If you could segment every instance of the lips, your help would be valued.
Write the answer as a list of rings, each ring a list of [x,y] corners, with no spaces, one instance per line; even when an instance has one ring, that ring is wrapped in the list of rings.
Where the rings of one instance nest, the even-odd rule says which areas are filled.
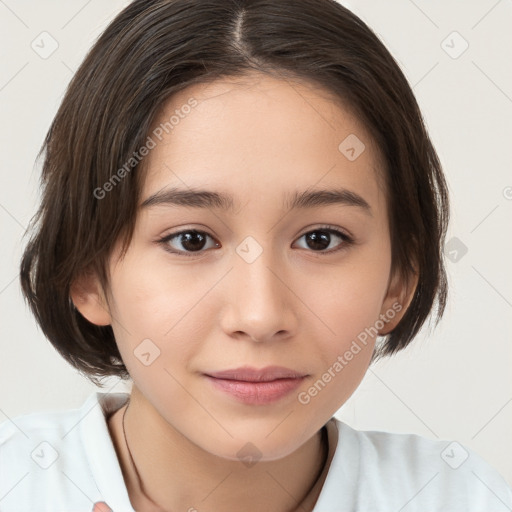
[[[308,375],[288,368],[277,366],[269,366],[262,369],[257,369],[250,367],[244,367],[208,373],[204,375],[213,388],[234,399],[247,405],[266,405],[281,400],[299,387],[306,376]]]
[[[205,374],[209,376],[218,379],[251,382],[267,382],[279,379],[298,379],[306,376],[306,374],[287,368],[280,366],[268,366],[261,369],[260,369],[247,366],[243,367],[215,372],[209,372]]]

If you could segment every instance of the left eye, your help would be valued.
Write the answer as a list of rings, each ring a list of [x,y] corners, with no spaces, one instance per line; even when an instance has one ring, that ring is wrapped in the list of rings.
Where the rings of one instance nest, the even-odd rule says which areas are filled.
[[[345,248],[353,242],[352,238],[340,231],[330,228],[321,228],[310,231],[301,236],[299,239],[306,237],[306,243],[309,244],[309,248],[315,249],[315,252],[327,252],[331,253],[341,249]],[[331,245],[333,234],[335,238],[342,239],[342,244],[338,244],[338,248],[328,251],[324,251]]]
[[[158,241],[164,245],[165,250],[171,253],[186,256],[193,256],[193,253],[199,253],[206,249],[214,247],[220,247],[219,242],[214,242],[208,247],[206,242],[209,237],[213,241],[213,237],[202,231],[192,230],[186,230],[170,234]],[[302,235],[298,240],[304,238],[308,246],[302,248],[311,249],[315,252],[331,253],[345,248],[353,243],[353,239],[343,232],[332,228],[318,228]],[[327,251],[325,250],[332,248],[333,237],[342,241],[336,249]],[[177,239],[177,244],[181,244],[182,248],[171,248],[171,242]]]

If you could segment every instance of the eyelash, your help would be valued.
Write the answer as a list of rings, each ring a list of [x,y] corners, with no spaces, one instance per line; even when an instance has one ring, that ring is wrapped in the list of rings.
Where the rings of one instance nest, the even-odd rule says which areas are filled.
[[[343,240],[343,241],[338,248],[327,251],[315,251],[311,250],[310,252],[322,254],[332,254],[348,248],[355,243],[354,239],[345,233],[331,226],[323,226],[303,233],[298,239],[299,239],[313,232],[326,232],[334,234]],[[169,234],[162,238],[157,240],[157,243],[161,244],[167,252],[181,256],[192,257],[207,251],[204,250],[186,252],[188,251],[177,251],[169,248],[168,242],[181,235],[187,233],[197,233],[209,236],[210,238],[215,239],[206,232],[194,229],[187,229],[181,231]]]

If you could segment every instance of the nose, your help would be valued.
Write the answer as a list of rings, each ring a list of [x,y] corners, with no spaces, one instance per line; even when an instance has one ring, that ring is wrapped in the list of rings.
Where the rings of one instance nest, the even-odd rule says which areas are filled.
[[[228,278],[228,287],[224,290],[227,294],[221,320],[223,330],[229,335],[241,338],[245,337],[257,342],[271,341],[277,338],[282,339],[289,338],[295,334],[298,321],[297,310],[299,301],[291,283],[291,272],[285,270],[285,263],[277,261],[270,250],[265,250],[253,261],[237,253],[233,254],[233,266]]]

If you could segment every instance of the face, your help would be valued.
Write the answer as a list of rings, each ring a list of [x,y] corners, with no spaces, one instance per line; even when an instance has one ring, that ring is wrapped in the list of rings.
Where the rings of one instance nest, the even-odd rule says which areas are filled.
[[[254,74],[243,81],[230,79],[189,88],[172,97],[150,135],[154,143],[145,160],[147,171],[134,235],[125,257],[118,261],[119,244],[111,259],[108,313],[93,302],[80,309],[93,323],[111,323],[121,355],[138,390],[170,427],[209,453],[234,460],[247,441],[258,447],[262,460],[274,460],[290,454],[313,436],[355,391],[369,366],[377,329],[381,334],[390,331],[400,318],[400,284],[390,279],[391,251],[385,192],[379,178],[379,153],[361,124],[345,109],[316,88]],[[248,366],[258,370],[273,365],[285,367],[302,377],[263,384],[251,384],[207,377],[213,373]],[[179,205],[165,192],[171,191],[211,191],[231,197],[230,208],[200,200]],[[326,191],[315,200],[290,206],[298,194]],[[160,128],[175,113],[172,129]],[[157,194],[145,207],[141,203]]]

